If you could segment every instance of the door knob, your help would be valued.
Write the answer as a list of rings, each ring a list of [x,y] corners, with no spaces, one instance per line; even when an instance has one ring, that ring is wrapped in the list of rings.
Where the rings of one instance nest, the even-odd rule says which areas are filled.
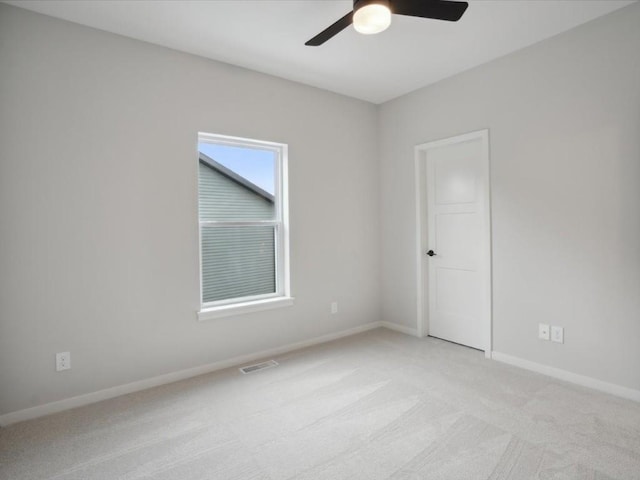
[[[426,252],[426,256],[427,255],[431,257],[435,255],[436,255],[434,251],[432,250],[430,250]]]

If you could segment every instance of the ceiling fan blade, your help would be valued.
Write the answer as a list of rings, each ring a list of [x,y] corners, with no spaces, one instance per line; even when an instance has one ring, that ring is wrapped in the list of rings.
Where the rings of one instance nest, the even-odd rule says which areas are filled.
[[[391,0],[391,9],[394,14],[427,18],[450,21],[455,21],[459,20],[469,5],[466,1],[432,0]]]
[[[305,45],[310,46],[318,46],[324,43],[347,27],[352,24],[353,16],[354,12],[352,11],[337,21],[317,35],[311,39],[306,42]]]

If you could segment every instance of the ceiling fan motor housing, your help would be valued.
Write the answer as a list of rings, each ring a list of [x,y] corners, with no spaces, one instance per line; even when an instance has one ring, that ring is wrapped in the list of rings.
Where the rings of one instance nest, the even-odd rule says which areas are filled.
[[[389,0],[354,0],[353,3],[353,10],[354,12],[365,6],[373,4],[381,5],[391,9]]]

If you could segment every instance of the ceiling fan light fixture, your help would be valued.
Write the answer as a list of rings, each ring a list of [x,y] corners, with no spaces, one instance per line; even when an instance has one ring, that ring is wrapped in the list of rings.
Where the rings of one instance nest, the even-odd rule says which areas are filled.
[[[391,22],[391,12],[387,1],[379,0],[369,1],[361,0],[354,10],[353,20],[353,24],[356,31],[362,34],[374,34],[379,33],[387,29]]]
[[[391,22],[391,14],[442,20],[455,22],[461,18],[468,6],[468,2],[459,0],[353,0],[353,10],[348,13],[305,43],[305,45],[317,47],[329,40],[349,26],[353,24],[357,32],[364,34],[373,34],[381,32],[388,28]]]

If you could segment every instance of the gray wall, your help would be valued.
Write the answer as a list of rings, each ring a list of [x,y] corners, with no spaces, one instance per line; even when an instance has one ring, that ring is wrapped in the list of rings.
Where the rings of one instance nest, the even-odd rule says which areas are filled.
[[[414,328],[416,324],[416,266],[415,262],[414,145],[483,128],[490,128],[493,240],[494,350],[640,390],[640,171],[640,4],[635,4],[562,35],[382,105],[379,113],[382,246],[383,319]],[[565,345],[537,340],[537,322],[565,326]]]
[[[493,191],[494,339],[497,351],[640,389],[640,151],[640,8],[637,4],[545,42],[388,103],[379,107],[275,78],[56,20],[0,4],[0,414],[341,330],[381,319],[415,328],[415,242],[413,145],[486,127],[490,128]],[[294,307],[198,323],[197,131],[284,142],[290,145],[291,242]],[[565,346],[537,341],[536,326],[539,321],[565,326]],[[54,373],[54,352],[71,350],[73,370]],[[328,314],[331,300],[340,301],[340,314]],[[382,318],[380,314],[378,278],[382,278]]]
[[[0,4],[0,359],[0,414],[306,339],[379,320],[378,219],[377,191],[376,108],[372,105],[302,85],[76,25]],[[199,303],[197,188],[197,131],[288,143],[289,149],[291,252],[293,307],[198,323],[195,318]],[[72,370],[54,373],[54,352],[72,351]],[[330,315],[330,301],[339,301],[340,314]]]

